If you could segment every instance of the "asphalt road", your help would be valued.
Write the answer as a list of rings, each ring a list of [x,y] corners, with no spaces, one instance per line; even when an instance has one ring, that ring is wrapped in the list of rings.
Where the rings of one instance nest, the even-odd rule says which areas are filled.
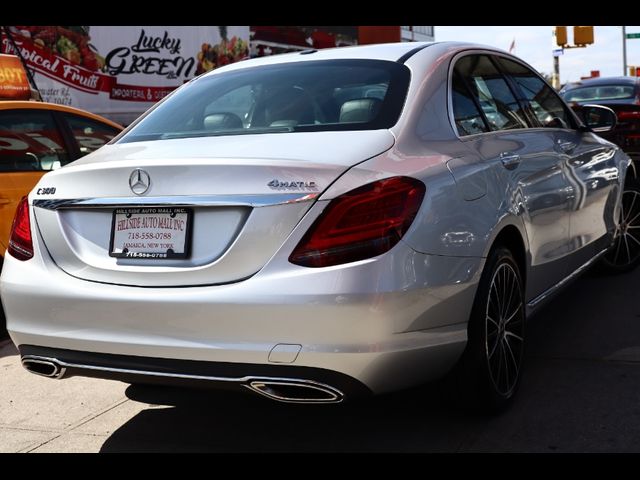
[[[462,412],[451,406],[438,383],[353,404],[329,406],[303,406],[276,404],[259,398],[234,394],[177,392],[169,391],[166,397],[172,407],[150,406],[149,390],[101,380],[72,378],[61,382],[35,377],[19,369],[14,350],[0,360],[6,367],[0,380],[0,451],[218,452],[640,452],[640,269],[633,273],[617,276],[599,276],[590,272],[567,289],[528,324],[525,374],[521,389],[511,409],[497,417],[483,417]],[[37,397],[25,402],[17,394],[7,393],[7,380],[21,386],[27,381],[39,389]],[[55,403],[76,416],[49,426],[44,419]],[[30,408],[29,416],[20,410]]]

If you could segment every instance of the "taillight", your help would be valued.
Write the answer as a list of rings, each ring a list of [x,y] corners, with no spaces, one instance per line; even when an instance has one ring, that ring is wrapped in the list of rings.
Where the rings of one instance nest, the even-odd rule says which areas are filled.
[[[22,261],[27,260],[33,257],[33,248],[30,224],[28,198],[23,196],[17,207],[11,231],[8,248],[8,252],[15,258]]]
[[[640,111],[624,110],[617,112],[617,116],[619,120],[640,120]]]
[[[379,255],[391,249],[409,229],[419,209],[425,194],[425,186],[421,181],[407,177],[393,177],[359,187],[332,200],[316,220],[289,257],[289,261],[295,264],[308,267],[324,267],[356,261]]]

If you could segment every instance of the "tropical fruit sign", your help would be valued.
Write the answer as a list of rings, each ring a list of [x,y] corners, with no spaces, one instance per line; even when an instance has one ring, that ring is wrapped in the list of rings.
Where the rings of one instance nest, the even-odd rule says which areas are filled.
[[[226,64],[249,58],[249,26],[78,26],[13,26],[1,36],[0,53],[14,54],[17,47],[33,74],[44,101],[79,107],[108,117],[126,124],[176,88],[197,75]]]

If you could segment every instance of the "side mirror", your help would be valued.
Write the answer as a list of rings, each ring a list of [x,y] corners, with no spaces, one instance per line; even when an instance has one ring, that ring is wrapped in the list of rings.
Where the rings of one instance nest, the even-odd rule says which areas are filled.
[[[592,105],[588,104],[581,107],[579,112],[586,126],[593,132],[598,133],[609,132],[617,125],[617,116],[613,110],[607,107],[598,105]]]

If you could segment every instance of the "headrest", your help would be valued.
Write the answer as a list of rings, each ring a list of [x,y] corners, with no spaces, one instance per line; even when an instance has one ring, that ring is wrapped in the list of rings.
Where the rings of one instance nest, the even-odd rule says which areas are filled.
[[[219,113],[208,114],[204,119],[203,123],[204,129],[210,130],[227,129],[239,129],[243,128],[243,122],[237,115],[229,112],[217,112]]]
[[[361,98],[359,99],[349,100],[341,106],[339,119],[340,123],[362,122],[365,123],[374,119],[379,111],[382,101],[376,98]]]

